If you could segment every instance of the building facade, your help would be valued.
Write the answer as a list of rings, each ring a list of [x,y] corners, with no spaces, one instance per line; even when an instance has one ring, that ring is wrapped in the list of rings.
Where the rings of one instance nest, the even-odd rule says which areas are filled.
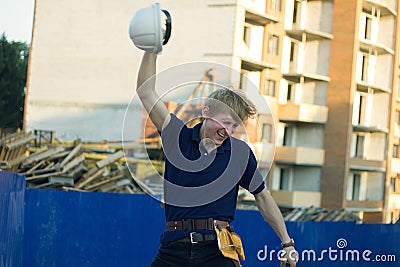
[[[356,212],[367,222],[393,222],[398,219],[400,208],[400,40],[399,0],[393,0],[201,0],[160,1],[162,7],[170,11],[173,22],[172,36],[159,59],[159,70],[191,61],[219,62],[243,75],[230,77],[229,83],[244,90],[255,84],[272,111],[274,122],[264,113],[258,118],[260,129],[252,136],[254,142],[276,143],[274,162],[268,173],[267,183],[279,206],[291,208],[314,205],[334,209],[346,209]],[[134,93],[135,79],[142,52],[132,47],[128,34],[129,20],[136,10],[150,4],[146,1],[76,1],[62,1],[36,0],[35,15],[28,76],[25,122],[26,129],[51,128],[67,139],[75,136],[90,140],[120,140],[125,109]]]

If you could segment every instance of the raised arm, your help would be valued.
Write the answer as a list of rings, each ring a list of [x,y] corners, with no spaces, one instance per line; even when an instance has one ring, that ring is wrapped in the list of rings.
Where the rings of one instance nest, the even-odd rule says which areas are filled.
[[[149,52],[145,52],[143,56],[142,60],[138,74],[137,84],[137,88],[136,90],[141,101],[143,105],[157,129],[161,131],[168,124],[170,120],[170,114],[164,103],[160,99],[155,89],[156,79],[156,66],[157,54]]]

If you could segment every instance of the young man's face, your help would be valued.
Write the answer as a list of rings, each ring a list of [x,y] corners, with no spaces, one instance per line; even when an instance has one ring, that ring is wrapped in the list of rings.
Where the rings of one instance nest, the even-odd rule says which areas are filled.
[[[208,108],[205,113],[203,108],[203,116],[206,120],[204,121],[203,126],[202,138],[207,138],[213,140],[216,146],[222,145],[223,141],[233,134],[236,129],[240,124],[232,117],[231,113],[220,113],[212,115],[208,113]]]

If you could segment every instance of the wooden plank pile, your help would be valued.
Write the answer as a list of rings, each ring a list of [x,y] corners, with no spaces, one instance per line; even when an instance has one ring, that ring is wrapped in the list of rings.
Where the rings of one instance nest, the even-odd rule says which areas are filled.
[[[14,173],[17,169],[17,166],[26,158],[25,154],[26,148],[29,143],[36,138],[32,133],[18,132],[6,136],[0,139],[0,169],[4,169]]]
[[[312,207],[308,207],[296,208],[291,211],[284,213],[284,219],[287,221],[313,221],[318,222],[323,221],[340,222],[338,221],[353,222],[360,222],[361,220],[360,218],[350,211],[344,209],[342,210],[328,210],[324,208],[311,206]]]
[[[33,141],[37,138],[33,133],[28,133],[20,132],[0,139],[0,169],[15,172],[25,176],[28,188],[41,188],[83,191],[118,192],[129,193],[137,193],[142,191],[137,184],[128,170],[124,161],[124,154],[122,149],[109,149],[104,153],[97,152],[98,150],[91,148],[87,148],[84,144],[77,140],[70,144],[55,143],[37,147],[36,148]]]

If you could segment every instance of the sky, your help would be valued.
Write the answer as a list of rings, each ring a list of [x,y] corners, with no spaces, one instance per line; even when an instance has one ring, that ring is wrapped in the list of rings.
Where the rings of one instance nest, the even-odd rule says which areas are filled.
[[[0,0],[0,36],[4,31],[8,41],[31,42],[32,29],[34,9],[34,4],[35,0]]]

